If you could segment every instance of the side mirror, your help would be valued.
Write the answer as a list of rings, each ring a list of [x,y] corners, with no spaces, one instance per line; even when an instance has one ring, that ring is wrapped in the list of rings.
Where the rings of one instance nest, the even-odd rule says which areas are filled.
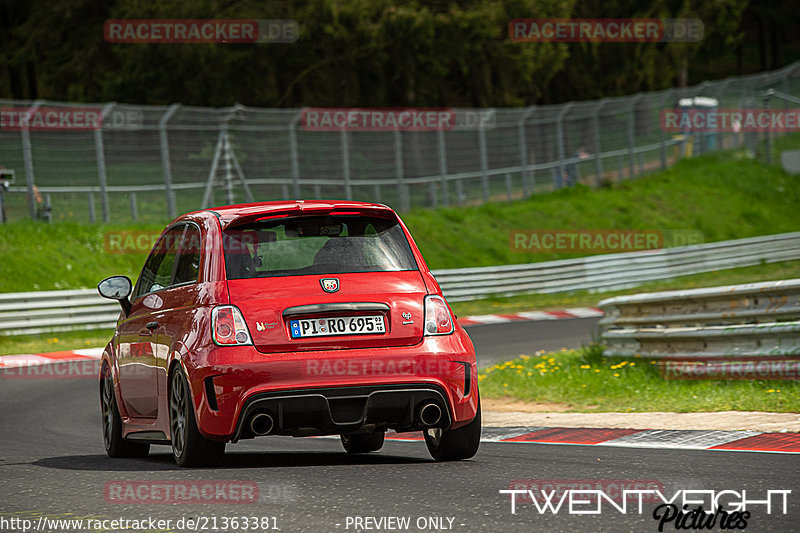
[[[106,298],[119,301],[122,308],[126,315],[130,312],[131,304],[128,298],[132,290],[132,281],[126,276],[119,275],[109,277],[100,282],[97,287],[99,294]]]

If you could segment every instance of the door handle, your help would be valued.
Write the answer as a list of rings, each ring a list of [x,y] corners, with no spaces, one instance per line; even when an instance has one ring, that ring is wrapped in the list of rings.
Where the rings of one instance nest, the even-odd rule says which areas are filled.
[[[147,329],[152,330],[156,329],[159,325],[158,321],[147,322],[146,327]]]

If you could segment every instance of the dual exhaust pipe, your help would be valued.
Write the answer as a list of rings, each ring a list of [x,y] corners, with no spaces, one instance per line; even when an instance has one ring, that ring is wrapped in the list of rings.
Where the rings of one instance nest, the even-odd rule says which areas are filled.
[[[262,412],[254,414],[250,419],[249,427],[253,434],[257,436],[262,436],[267,435],[273,431],[274,427],[274,420],[270,414]],[[422,405],[419,411],[418,417],[420,422],[425,426],[434,426],[440,422],[442,415],[442,411],[438,404],[434,402],[429,402]]]

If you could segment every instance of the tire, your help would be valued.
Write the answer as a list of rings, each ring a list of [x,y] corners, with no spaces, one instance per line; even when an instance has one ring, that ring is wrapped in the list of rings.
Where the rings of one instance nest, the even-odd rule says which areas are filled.
[[[116,458],[132,458],[147,457],[151,444],[127,441],[122,436],[122,423],[115,396],[113,381],[109,370],[106,365],[100,384],[100,396],[103,436],[105,449],[109,457]]]
[[[382,430],[367,434],[342,434],[340,439],[345,450],[348,454],[356,454],[373,452],[381,449],[384,443],[385,434]]]
[[[481,408],[479,400],[477,411],[473,420],[465,426],[454,430],[443,430],[439,428],[427,429],[424,433],[425,441],[430,455],[437,461],[450,461],[467,459],[473,457],[478,451],[481,433]]]
[[[172,375],[169,393],[169,406],[171,441],[173,456],[177,465],[183,467],[213,466],[220,463],[224,455],[226,443],[210,440],[203,437],[198,430],[192,402],[189,393],[188,382],[181,368],[177,366]]]

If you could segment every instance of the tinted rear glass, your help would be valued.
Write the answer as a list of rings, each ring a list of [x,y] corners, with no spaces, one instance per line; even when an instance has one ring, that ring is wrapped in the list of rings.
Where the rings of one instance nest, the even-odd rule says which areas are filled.
[[[236,279],[278,276],[414,270],[418,269],[408,242],[402,229],[396,220],[357,216],[307,217],[280,219],[231,228],[225,232],[224,242],[226,267],[228,279]]]

